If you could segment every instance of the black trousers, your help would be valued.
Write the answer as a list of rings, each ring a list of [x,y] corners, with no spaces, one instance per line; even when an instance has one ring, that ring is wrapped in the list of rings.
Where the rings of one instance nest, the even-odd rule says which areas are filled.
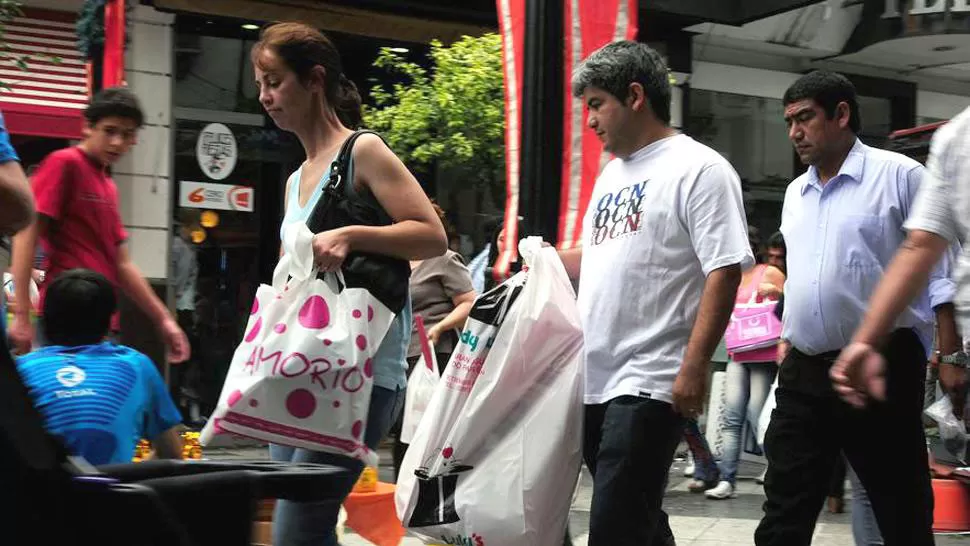
[[[622,396],[603,404],[585,406],[584,459],[593,479],[593,495],[590,512],[589,546],[673,546],[675,542],[662,503],[675,450],[683,434],[684,420],[668,403],[643,397]]]
[[[820,509],[826,497],[837,459],[843,451],[868,493],[886,546],[924,546],[933,544],[932,525],[933,502],[925,439],[921,417],[926,360],[925,348],[911,329],[901,329],[893,333],[883,353],[887,361],[887,401],[871,403],[864,411],[855,409],[840,400],[832,388],[828,372],[838,353],[810,356],[793,349],[781,366],[775,406],[765,440],[768,465],[765,487],[764,517],[755,533],[756,546],[809,546]]]

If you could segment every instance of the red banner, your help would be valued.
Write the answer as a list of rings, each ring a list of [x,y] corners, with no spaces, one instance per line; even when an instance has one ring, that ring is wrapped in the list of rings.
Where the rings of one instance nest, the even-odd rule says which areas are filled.
[[[637,14],[638,0],[564,0],[565,10],[564,138],[559,233],[559,248],[566,249],[578,246],[581,240],[583,219],[596,179],[609,157],[603,150],[602,142],[585,126],[585,111],[582,99],[573,97],[570,85],[574,68],[590,54],[607,43],[627,39],[637,39]]]
[[[125,30],[126,0],[108,0],[104,7],[104,32],[105,36],[103,74],[102,80],[103,88],[108,88],[123,85],[124,76]]]
[[[519,188],[522,114],[521,110],[524,57],[524,34],[526,14],[525,0],[496,0],[499,23],[503,46],[503,60],[505,88],[505,106],[506,130],[505,134],[507,194],[504,221],[504,243],[499,250],[498,258],[493,270],[493,275],[496,280],[503,279],[508,276],[510,265],[516,259],[517,253],[519,202]]]
[[[573,97],[570,84],[574,68],[593,51],[612,41],[637,38],[638,0],[563,0],[564,18],[564,137],[559,233],[559,248],[572,248],[579,244],[582,233],[582,221],[596,178],[608,159],[602,148],[602,144],[593,132],[586,130],[584,106],[581,99]],[[526,0],[496,0],[500,30],[502,34],[507,124],[505,137],[507,194],[504,221],[505,238],[492,273],[497,280],[506,278],[517,253],[521,151],[522,93]]]

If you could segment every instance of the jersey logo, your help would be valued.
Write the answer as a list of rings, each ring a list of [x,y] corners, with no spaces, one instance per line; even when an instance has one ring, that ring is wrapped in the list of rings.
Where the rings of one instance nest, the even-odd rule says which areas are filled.
[[[56,373],[56,378],[62,385],[68,388],[74,387],[84,382],[86,378],[85,372],[81,369],[73,365],[69,365],[60,369]]]

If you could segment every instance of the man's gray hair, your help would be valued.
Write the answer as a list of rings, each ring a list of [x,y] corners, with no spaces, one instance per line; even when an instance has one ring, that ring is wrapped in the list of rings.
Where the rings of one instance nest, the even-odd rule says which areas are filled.
[[[670,124],[671,89],[669,79],[669,72],[665,62],[659,53],[645,44],[633,41],[621,41],[608,44],[594,52],[576,68],[571,82],[573,94],[578,97],[588,88],[593,87],[605,90],[621,101],[626,101],[631,83],[641,84],[653,111],[657,118],[666,124]]]

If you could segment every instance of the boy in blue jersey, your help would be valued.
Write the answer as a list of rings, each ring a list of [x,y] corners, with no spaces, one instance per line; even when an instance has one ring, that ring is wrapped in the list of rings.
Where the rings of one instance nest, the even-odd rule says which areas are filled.
[[[17,359],[17,367],[50,433],[60,436],[71,453],[81,456],[96,465],[131,461],[140,438],[148,438],[152,443],[157,457],[180,458],[182,445],[178,429],[182,419],[156,367],[148,357],[133,349],[105,342],[116,305],[114,290],[107,278],[91,270],[75,269],[60,274],[49,286],[44,306],[45,333],[51,345]]]

